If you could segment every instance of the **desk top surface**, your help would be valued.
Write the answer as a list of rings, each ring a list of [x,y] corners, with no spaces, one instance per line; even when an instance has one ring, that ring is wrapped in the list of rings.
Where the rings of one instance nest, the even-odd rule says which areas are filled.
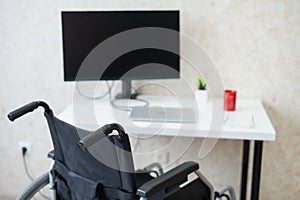
[[[223,139],[254,140],[274,141],[276,137],[276,133],[260,100],[252,99],[237,99],[236,111],[232,112],[224,112],[221,99],[217,99],[200,105],[198,105],[193,96],[183,96],[179,98],[168,96],[148,96],[144,95],[139,97],[148,101],[151,106],[174,107],[186,107],[193,108],[195,116],[195,123],[189,123],[153,122],[141,122],[133,121],[129,118],[130,112],[117,109],[112,107],[108,98],[104,98],[99,100],[91,100],[83,99],[79,97],[58,116],[58,118],[76,126],[82,128],[89,130],[94,130],[108,123],[120,123],[128,134],[141,135],[150,135],[192,137]],[[119,103],[124,103],[122,99]]]

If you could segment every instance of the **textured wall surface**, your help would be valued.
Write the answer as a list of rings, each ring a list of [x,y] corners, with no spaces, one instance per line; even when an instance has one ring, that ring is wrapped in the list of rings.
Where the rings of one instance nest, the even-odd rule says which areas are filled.
[[[1,199],[14,199],[26,185],[30,182],[24,172],[20,150],[18,143],[23,141],[31,143],[30,155],[28,159],[31,172],[36,176],[48,169],[50,161],[46,158],[46,154],[51,148],[50,138],[41,111],[31,114],[16,122],[12,125],[6,118],[6,114],[15,107],[34,99],[43,99],[51,103],[56,113],[60,113],[64,108],[72,102],[74,87],[73,83],[64,83],[63,79],[60,10],[65,10],[142,9],[179,9],[181,13],[181,28],[182,32],[195,40],[204,47],[217,66],[225,87],[238,89],[238,97],[261,99],[277,132],[276,142],[266,142],[264,147],[261,182],[261,199],[298,199],[300,182],[300,124],[300,86],[300,4],[299,0],[273,1],[269,0],[237,1],[153,0],[144,1],[140,0],[82,1],[54,1],[14,0],[8,1],[0,0],[0,128],[1,137],[0,142],[0,191]],[[175,164],[187,160],[194,160],[200,163],[201,169],[212,182],[217,186],[227,183],[231,184],[239,191],[241,152],[242,143],[239,141],[219,140],[212,152],[206,157],[200,160],[198,154],[202,139],[195,139],[182,157],[177,160]],[[160,137],[149,140],[136,148],[144,149],[155,148],[168,142],[171,138]],[[199,76],[194,73],[191,68],[187,67],[182,70],[183,75],[192,82]],[[165,81],[180,93],[185,94],[184,89],[179,82]],[[167,155],[171,158],[181,153],[176,148],[168,150]],[[183,146],[190,143],[189,139],[184,138],[177,144]],[[139,166],[152,160],[146,158],[135,162]],[[160,89],[151,88],[156,94]]]

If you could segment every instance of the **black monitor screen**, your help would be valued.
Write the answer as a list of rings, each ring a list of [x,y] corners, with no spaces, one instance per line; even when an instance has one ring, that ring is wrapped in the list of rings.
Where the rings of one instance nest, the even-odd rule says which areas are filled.
[[[64,81],[87,80],[116,80],[123,79],[125,74],[128,79],[154,79],[179,78],[179,35],[175,37],[167,37],[164,35],[161,39],[175,48],[175,53],[162,48],[142,48],[133,50],[120,55],[107,66],[99,61],[92,62],[83,74],[78,72],[84,60],[94,48],[107,39],[121,32],[137,28],[150,27],[156,27],[174,30],[179,32],[179,11],[89,11],[83,12],[63,11],[62,16],[63,46],[64,70]],[[103,72],[100,77],[95,71],[102,68]],[[142,70],[131,70],[138,66],[143,66]],[[123,48],[121,42],[119,48]],[[152,39],[150,35],[148,39]],[[131,71],[133,73],[127,73]],[[155,37],[160,37],[156,35]]]

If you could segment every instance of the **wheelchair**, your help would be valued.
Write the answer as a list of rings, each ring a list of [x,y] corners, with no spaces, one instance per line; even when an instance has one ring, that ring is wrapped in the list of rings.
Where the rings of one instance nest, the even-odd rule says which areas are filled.
[[[199,170],[199,165],[194,162],[186,162],[164,173],[159,164],[155,163],[143,169],[135,170],[134,167],[129,138],[122,126],[116,123],[106,125],[93,132],[81,129],[67,123],[55,117],[49,106],[44,101],[34,101],[9,113],[8,118],[12,121],[40,107],[44,107],[44,113],[49,127],[54,148],[47,156],[54,160],[50,170],[34,181],[19,195],[18,200],[25,200],[33,198],[39,191],[49,184],[50,200],[114,200],[118,199],[123,200],[179,200],[186,199],[191,200],[236,199],[234,191],[231,186],[225,186],[216,192],[211,183],[203,176]],[[196,179],[188,182],[188,175],[193,173],[196,174]]]

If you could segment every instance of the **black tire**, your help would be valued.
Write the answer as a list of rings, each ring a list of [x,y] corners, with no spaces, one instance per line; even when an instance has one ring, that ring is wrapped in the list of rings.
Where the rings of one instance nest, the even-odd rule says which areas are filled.
[[[46,173],[45,173],[32,182],[17,198],[16,200],[28,200],[30,199],[36,194],[44,187],[48,184],[49,184],[49,176],[48,172]]]

